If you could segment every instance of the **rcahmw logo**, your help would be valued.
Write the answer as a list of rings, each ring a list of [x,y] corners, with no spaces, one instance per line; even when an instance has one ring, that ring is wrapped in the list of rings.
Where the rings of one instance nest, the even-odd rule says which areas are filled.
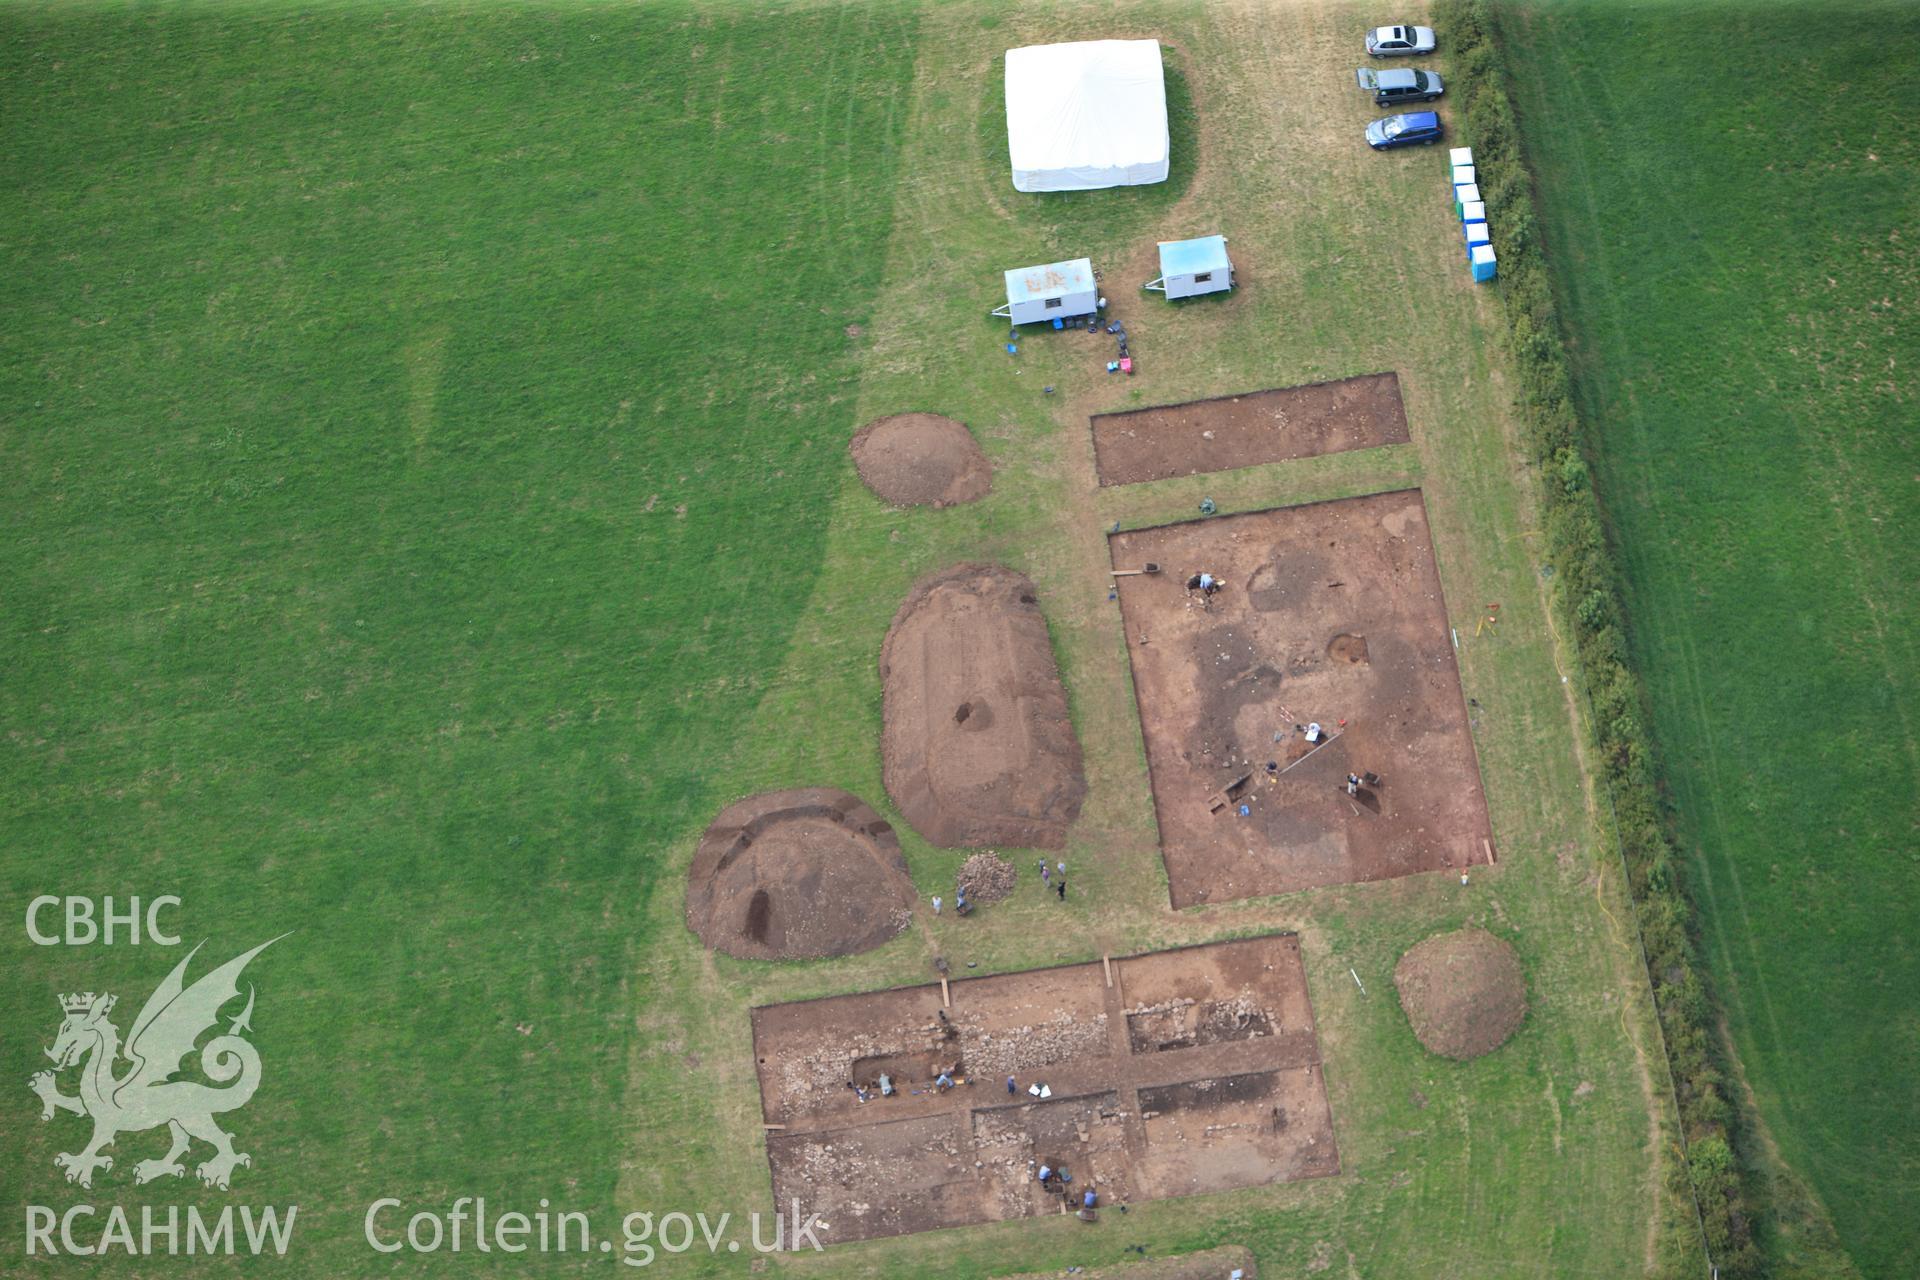
[[[165,977],[131,1023],[124,1039],[112,1017],[118,999],[111,993],[89,991],[61,996],[62,1022],[47,1056],[55,1065],[32,1076],[28,1086],[40,1098],[43,1122],[64,1111],[91,1121],[91,1138],[79,1149],[54,1156],[67,1182],[91,1189],[96,1175],[111,1172],[115,1160],[104,1152],[123,1134],[165,1128],[171,1142],[165,1152],[132,1165],[134,1183],[186,1176],[184,1157],[200,1142],[212,1152],[193,1168],[198,1180],[210,1187],[227,1190],[236,1170],[254,1163],[215,1118],[238,1110],[252,1098],[261,1081],[260,1055],[249,1040],[256,993],[249,984],[244,1005],[221,1032],[222,1010],[239,999],[241,972],[277,938],[251,949],[188,985],[184,979],[198,946]],[[210,1216],[193,1207],[146,1206],[137,1227],[122,1207],[79,1204],[61,1211],[45,1205],[27,1205],[27,1254],[180,1253],[285,1252],[298,1209],[238,1207],[238,1236],[234,1206]],[[200,1080],[176,1078],[197,1047]],[[76,1071],[73,1094],[61,1090],[61,1075]]]

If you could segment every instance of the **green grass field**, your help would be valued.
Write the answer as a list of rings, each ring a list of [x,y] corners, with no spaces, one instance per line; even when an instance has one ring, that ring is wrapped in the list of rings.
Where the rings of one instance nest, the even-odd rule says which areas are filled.
[[[1140,1207],[1111,1229],[1038,1221],[838,1248],[777,1263],[790,1275],[986,1276],[1234,1242],[1268,1266],[1380,1277],[1614,1275],[1687,1265],[1690,1210],[1662,1199],[1673,1118],[1617,873],[1591,835],[1584,771],[1542,599],[1526,481],[1517,471],[1496,300],[1467,281],[1438,154],[1370,155],[1350,74],[1367,11],[1155,4],[1018,7],[962,5],[383,7],[10,5],[0,10],[0,88],[19,109],[0,121],[4,572],[4,899],[15,922],[33,894],[181,894],[180,931],[216,961],[293,928],[252,970],[266,1084],[231,1124],[255,1159],[228,1194],[129,1178],[158,1135],[128,1135],[91,1192],[64,1185],[51,1160],[79,1140],[79,1119],[43,1126],[24,1084],[58,1025],[60,991],[112,988],[130,1014],[178,955],[149,947],[40,948],[0,930],[5,1218],[0,1249],[19,1257],[24,1204],[299,1204],[292,1275],[422,1273],[362,1242],[361,1214],[383,1195],[442,1213],[456,1196],[587,1211],[606,1235],[623,1212],[771,1210],[745,1013],[750,1004],[924,980],[936,952],[994,971],[1285,927],[1302,931],[1344,1168],[1340,1178]],[[1104,528],[1185,517],[1205,494],[1234,511],[1409,484],[1425,486],[1502,858],[1467,890],[1434,876],[1176,914],[1168,910],[1117,614],[1106,600]],[[879,779],[877,650],[910,581],[963,556],[1003,559],[1039,583],[1086,754],[1091,794],[1072,844],[1073,902],[1026,896],[965,921],[927,919],[875,953],[803,966],[752,965],[703,952],[681,922],[681,877],[703,824],[728,800],[769,786],[843,785],[890,813]],[[1049,200],[1015,195],[991,120],[1005,47],[1115,33],[1159,35],[1179,76],[1176,179],[1165,187]],[[1400,370],[1413,445],[1096,492],[1088,412],[1388,369]],[[1530,1022],[1504,1051],[1464,1066],[1423,1054],[1391,999],[1391,966],[1411,942],[1467,919],[1514,939],[1533,987]],[[969,422],[998,468],[989,499],[951,511],[888,511],[857,484],[843,446],[862,421],[913,408]],[[1140,376],[1108,380],[1089,338],[1033,336],[1014,361],[984,316],[1004,266],[1089,252],[1134,331]],[[1227,302],[1176,308],[1139,299],[1155,237],[1227,232],[1245,283]],[[603,1257],[464,1255],[431,1271],[605,1275]],[[922,892],[939,890],[960,860],[901,830]],[[745,1274],[745,1256],[663,1259],[669,1274]],[[113,1261],[121,1275],[249,1267]],[[1480,601],[1503,603],[1498,636],[1469,637]]]
[[[1908,1275],[1920,1246],[1913,1206],[1920,1193],[1919,958],[1915,955],[1917,775],[1920,457],[1913,435],[1916,255],[1920,159],[1904,91],[1920,41],[1920,14],[1907,4],[1699,6],[1582,3],[1506,9],[1507,32],[1565,308],[1578,342],[1581,400],[1594,434],[1602,495],[1625,559],[1636,654],[1653,692],[1658,738],[1705,919],[1707,949],[1765,1132],[1830,1213],[1843,1246],[1869,1276]],[[1786,1221],[1769,1248],[1782,1263],[1799,1259],[1797,1190],[1789,1178],[1775,1188]]]

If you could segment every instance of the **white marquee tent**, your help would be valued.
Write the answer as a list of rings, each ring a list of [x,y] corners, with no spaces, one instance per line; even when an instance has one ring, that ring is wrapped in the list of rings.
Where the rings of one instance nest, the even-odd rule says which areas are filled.
[[[1161,52],[1158,40],[1106,40],[1016,48],[1006,53],[1006,104],[1013,186],[1027,192],[1082,190],[1163,182],[1169,175],[1169,137]]]

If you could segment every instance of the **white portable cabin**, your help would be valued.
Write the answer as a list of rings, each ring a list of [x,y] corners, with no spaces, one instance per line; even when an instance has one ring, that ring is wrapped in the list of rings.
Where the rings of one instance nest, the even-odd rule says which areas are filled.
[[[1181,241],[1159,243],[1161,277],[1144,284],[1143,289],[1163,292],[1168,299],[1175,299],[1226,291],[1233,286],[1233,271],[1226,247],[1226,236],[1214,235]]]
[[[1019,324],[1071,319],[1094,314],[1098,309],[1098,289],[1090,259],[1082,258],[1074,260],[1007,271],[1004,275],[1007,303],[990,314]]]
[[[1170,141],[1161,50],[1157,40],[1099,40],[1009,49],[1005,57],[1005,100],[1013,186],[1023,192],[1079,191],[1163,182],[1168,177]]]

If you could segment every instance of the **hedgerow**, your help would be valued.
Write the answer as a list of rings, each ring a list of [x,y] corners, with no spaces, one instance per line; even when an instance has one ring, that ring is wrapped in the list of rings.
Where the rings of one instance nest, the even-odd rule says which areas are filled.
[[[1538,215],[1489,0],[1435,0],[1434,20],[1445,32],[1451,53],[1450,96],[1473,156],[1478,182],[1488,210],[1508,339],[1519,373],[1518,404],[1525,446],[1538,476],[1546,557],[1552,571],[1551,607],[1574,648],[1601,777],[1610,804],[1600,821],[1610,828],[1625,870],[1678,1108],[1682,1140],[1673,1191],[1694,1201],[1708,1257],[1724,1277],[1751,1277],[1766,1270],[1752,1230],[1753,1191],[1736,1157],[1736,1114],[1727,1097],[1717,1004],[1698,954],[1695,912],[1673,844],[1648,731],[1649,698],[1630,661],[1620,583],[1585,451],[1566,342],[1541,248]]]

